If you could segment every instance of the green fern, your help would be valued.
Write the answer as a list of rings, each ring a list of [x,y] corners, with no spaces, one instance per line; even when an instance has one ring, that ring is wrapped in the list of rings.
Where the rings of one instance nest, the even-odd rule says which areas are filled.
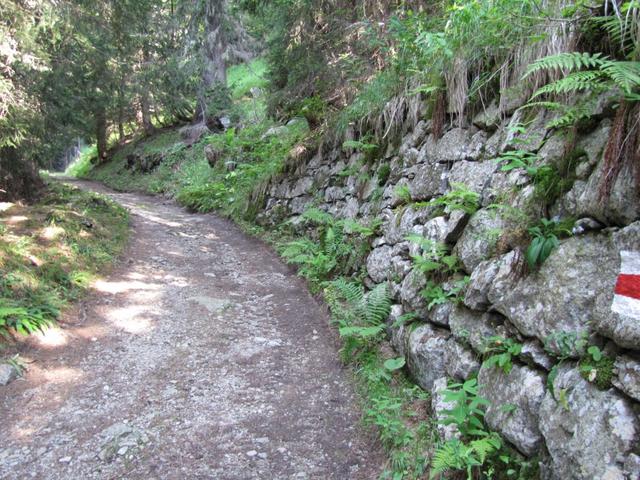
[[[563,71],[561,70],[571,71],[583,68],[593,68],[600,67],[606,59],[601,53],[591,54],[587,52],[566,52],[558,54],[547,56],[536,61],[529,65],[524,75],[523,80],[535,73],[542,71],[556,70]]]
[[[315,208],[309,208],[303,212],[302,217],[305,220],[311,223],[318,225],[330,225],[334,222],[334,218],[329,214],[319,209]]]
[[[365,294],[363,286],[355,282],[350,282],[341,278],[329,283],[325,291],[327,300],[332,312],[332,316],[338,324],[340,336],[344,339],[343,356],[349,357],[355,351],[378,341],[385,328],[385,321],[388,317],[391,305],[391,300],[385,284],[378,285],[372,290]]]
[[[584,52],[567,52],[545,57],[534,62],[528,67],[523,79],[542,71],[554,71],[567,72],[566,76],[542,87],[533,94],[532,99],[547,94],[563,94],[584,91],[600,92],[615,87],[620,88],[625,94],[630,95],[640,86],[640,62],[630,61],[616,61],[600,53],[592,54]]]

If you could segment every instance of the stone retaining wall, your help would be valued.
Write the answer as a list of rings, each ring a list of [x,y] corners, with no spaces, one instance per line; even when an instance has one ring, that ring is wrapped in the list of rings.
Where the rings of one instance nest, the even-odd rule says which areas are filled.
[[[301,214],[312,205],[339,217],[367,221],[378,217],[385,221],[367,261],[368,287],[387,281],[395,303],[389,323],[389,337],[395,349],[407,357],[407,365],[419,385],[432,392],[433,409],[443,408],[438,392],[446,386],[446,378],[462,380],[477,372],[483,395],[492,402],[485,421],[526,456],[541,458],[543,479],[607,479],[640,478],[639,434],[640,380],[640,318],[629,312],[616,313],[611,309],[614,288],[620,269],[620,251],[640,251],[640,206],[638,186],[632,167],[624,164],[609,197],[600,199],[599,188],[605,167],[603,152],[612,126],[604,105],[596,122],[578,132],[568,153],[566,135],[544,128],[549,119],[542,113],[529,120],[520,111],[502,120],[492,105],[467,128],[449,128],[439,140],[432,135],[429,121],[422,121],[384,156],[368,162],[363,154],[339,149],[312,157],[290,174],[272,180],[259,221],[267,226]],[[543,214],[579,219],[573,236],[563,240],[539,269],[526,273],[522,243],[523,229],[517,214],[540,202],[531,178],[520,168],[505,172],[495,160],[504,151],[516,148],[539,154],[539,164],[556,166],[574,180]],[[419,247],[405,240],[409,233],[449,245],[470,277],[463,302],[441,304],[430,309],[420,292],[426,285],[425,275],[413,268],[410,253],[419,253]],[[584,350],[574,343],[561,349],[560,340],[585,338],[616,361],[611,387],[601,391],[578,371],[577,363]],[[522,343],[522,351],[509,372],[481,365],[488,337],[498,335]],[[480,195],[480,208],[471,215],[423,204],[450,191],[457,182]],[[409,325],[393,326],[394,320],[406,312],[416,312],[418,319]],[[526,134],[517,134],[513,126],[529,121]],[[411,202],[397,194],[400,186],[409,191]],[[506,403],[516,405],[512,412],[499,408]]]

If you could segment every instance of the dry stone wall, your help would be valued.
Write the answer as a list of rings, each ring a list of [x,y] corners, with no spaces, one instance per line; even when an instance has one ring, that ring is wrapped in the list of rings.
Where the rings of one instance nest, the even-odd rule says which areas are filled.
[[[528,120],[521,111],[502,119],[491,106],[467,128],[448,128],[440,139],[433,138],[429,120],[420,121],[399,143],[373,161],[361,153],[337,149],[317,154],[290,173],[272,180],[259,221],[267,226],[298,216],[311,206],[327,211],[336,217],[362,220],[383,219],[381,231],[366,262],[368,287],[386,282],[395,301],[388,327],[390,341],[399,354],[407,356],[407,365],[418,384],[432,393],[434,414],[447,407],[439,394],[449,379],[462,380],[477,373],[483,395],[492,402],[485,421],[525,456],[540,458],[543,479],[640,479],[640,403],[640,319],[636,311],[612,311],[614,289],[621,267],[621,252],[640,252],[640,206],[638,184],[630,166],[623,166],[609,197],[601,200],[598,189],[605,169],[603,154],[612,123],[605,113],[591,125],[580,130],[568,155],[566,134],[545,129],[548,119],[543,112]],[[525,272],[521,238],[527,228],[517,224],[517,214],[541,202],[531,178],[521,169],[502,171],[496,158],[516,145],[538,155],[539,163],[567,171],[567,157],[571,158],[569,178],[575,179],[558,198],[548,200],[546,215],[578,219],[573,236],[562,241],[538,270]],[[421,292],[426,284],[425,275],[413,267],[411,256],[421,248],[405,239],[411,234],[447,244],[459,258],[464,271],[470,278],[463,301],[429,307]],[[602,391],[577,370],[584,347],[565,340],[582,338],[615,360],[611,385]],[[481,364],[489,336],[501,336],[522,344],[522,351],[509,372]],[[480,208],[471,215],[459,210],[447,211],[423,203],[448,193],[457,182],[480,195]],[[417,320],[399,327],[394,321],[408,311],[417,314]],[[526,133],[514,133],[514,126],[529,121]],[[514,404],[516,409],[501,409],[502,404]]]

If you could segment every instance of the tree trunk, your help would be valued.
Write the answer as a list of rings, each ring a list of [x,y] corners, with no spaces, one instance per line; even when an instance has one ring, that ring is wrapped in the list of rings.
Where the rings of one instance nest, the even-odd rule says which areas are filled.
[[[98,158],[98,164],[102,163],[106,160],[107,150],[107,125],[106,112],[104,107],[99,107],[95,113],[96,131],[97,148]]]
[[[121,143],[124,142],[125,136],[124,128],[125,116],[125,100],[124,96],[125,86],[125,80],[123,76],[120,82],[120,86],[118,92],[118,128],[119,140]]]
[[[145,135],[149,136],[154,132],[154,128],[151,117],[150,108],[150,100],[149,95],[147,91],[143,89],[140,100],[141,111],[142,117],[142,124]]]
[[[209,112],[209,103],[212,91],[218,86],[226,86],[226,65],[223,57],[225,49],[225,42],[223,31],[224,0],[206,0],[205,5],[204,17],[205,31],[205,39],[203,47],[203,61],[204,63],[201,90],[198,96],[198,104],[196,114],[196,120],[205,123],[209,116],[214,112]]]
[[[140,98],[141,113],[142,119],[142,124],[145,135],[149,136],[154,132],[154,128],[151,117],[150,96],[148,87],[143,83]],[[145,46],[142,53],[143,63],[142,67],[143,71],[147,70],[150,61],[148,49]],[[144,72],[142,78],[145,78]]]

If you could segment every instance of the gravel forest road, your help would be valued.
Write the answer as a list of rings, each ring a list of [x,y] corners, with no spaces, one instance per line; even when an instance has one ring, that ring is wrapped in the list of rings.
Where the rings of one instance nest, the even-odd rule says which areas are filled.
[[[66,314],[59,326],[26,342],[22,356],[30,363],[26,376],[0,389],[0,478],[61,480],[114,479],[376,479],[383,468],[384,457],[372,434],[359,427],[360,413],[349,373],[339,363],[335,335],[330,329],[325,309],[308,293],[303,282],[263,243],[242,233],[233,223],[213,215],[190,214],[166,199],[131,193],[116,193],[99,184],[73,180],[76,186],[108,195],[131,211],[132,231],[129,246],[112,271],[94,285],[92,293]]]

